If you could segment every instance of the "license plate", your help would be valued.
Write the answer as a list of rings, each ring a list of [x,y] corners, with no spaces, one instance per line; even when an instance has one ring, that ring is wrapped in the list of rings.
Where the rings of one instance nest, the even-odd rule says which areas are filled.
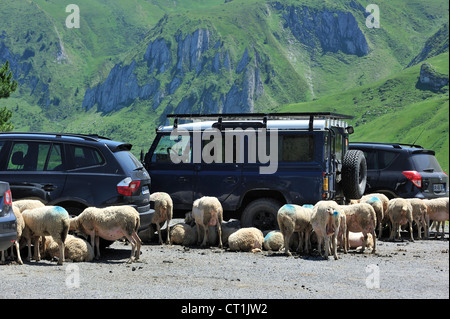
[[[445,184],[433,184],[433,191],[436,192],[443,192],[445,188]]]
[[[149,188],[146,186],[142,188],[142,194],[149,194]]]

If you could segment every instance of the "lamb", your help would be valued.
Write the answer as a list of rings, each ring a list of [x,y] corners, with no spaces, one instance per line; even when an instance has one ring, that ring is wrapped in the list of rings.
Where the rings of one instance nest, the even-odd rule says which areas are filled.
[[[323,240],[325,253],[324,258],[328,259],[330,244],[330,240],[329,236],[331,236],[331,246],[333,255],[335,260],[338,260],[337,251],[337,238],[340,226],[340,222],[341,218],[339,214],[343,214],[342,209],[335,201],[320,201],[314,206],[311,218],[312,227],[317,237],[318,247],[319,254],[322,254],[321,245]]]
[[[429,235],[428,232],[427,216],[427,207],[426,203],[422,200],[418,198],[410,198],[408,199],[407,199],[410,203],[412,207],[412,216],[417,226],[418,232],[418,239],[422,239],[422,227],[424,230],[424,234],[427,239]]]
[[[159,238],[159,243],[163,245],[163,241],[161,236],[161,232],[160,225],[166,221],[167,221],[167,234],[166,243],[170,242],[169,224],[173,216],[173,203],[170,195],[164,192],[157,192],[150,195],[150,200],[155,202],[155,212],[153,218],[152,223],[157,225],[156,226]]]
[[[69,234],[66,239],[65,244],[64,256],[67,260],[71,260],[74,262],[88,262],[94,260],[94,249],[87,241],[83,239]],[[45,241],[41,249],[42,257],[48,259],[56,258],[60,258],[59,250],[58,245],[50,236],[46,236]]]
[[[21,266],[23,263],[20,253],[20,248],[19,243],[22,236],[23,228],[24,230],[25,225],[22,214],[21,213],[18,207],[17,207],[13,204],[12,208],[14,214],[16,218],[16,225],[17,237],[15,241],[13,246],[16,248],[17,256],[17,261]],[[4,265],[5,261],[4,251],[2,251],[1,258],[1,263]],[[11,252],[13,257],[14,257],[13,248],[12,246],[11,248]]]
[[[445,222],[449,220],[449,197],[443,198],[438,198],[425,201],[427,208],[427,212],[429,219],[437,222],[442,224],[442,234],[441,238],[443,239],[445,236],[444,228]],[[437,238],[439,234],[439,225],[438,223],[435,238]]]
[[[242,228],[231,234],[228,239],[228,244],[231,251],[256,252],[261,251],[264,240],[262,231],[254,227],[245,227],[247,228]]]
[[[39,240],[39,236],[52,236],[53,240],[57,243],[59,248],[61,257],[58,261],[57,265],[62,265],[64,261],[64,243],[68,234],[70,222],[68,212],[63,208],[59,206],[45,206],[32,209],[26,209],[22,214],[25,224],[22,235],[27,241],[28,247],[28,255],[27,260],[31,261],[31,240],[34,239],[34,257],[36,261],[40,261]]]
[[[306,253],[309,253],[310,232],[312,231],[311,220],[312,209],[291,204],[287,204],[282,206],[279,210],[277,214],[277,220],[282,234],[284,238],[285,255],[292,256],[289,250],[289,245],[290,239],[293,233],[297,231],[299,239],[299,244],[297,248],[297,252],[301,251],[304,244],[304,249]]]
[[[361,252],[365,252],[364,251],[367,245],[368,234],[371,234],[373,239],[373,244],[372,253],[376,253],[376,239],[375,230],[377,223],[377,219],[376,214],[374,208],[370,204],[364,203],[357,204],[346,206],[342,206],[344,212],[346,216],[347,230],[347,238],[349,238],[349,232],[362,232],[364,237],[364,242],[362,246]]]
[[[264,236],[264,240],[263,245],[264,249],[270,251],[277,251],[281,250],[284,246],[284,238],[283,234],[279,231],[270,231]]]
[[[96,258],[100,259],[99,239],[100,237],[104,239],[113,241],[124,237],[130,242],[132,247],[131,256],[128,263],[138,260],[140,256],[141,240],[137,234],[140,224],[140,220],[139,213],[131,206],[124,205],[122,206],[112,206],[103,208],[89,207],[84,210],[81,214],[75,217],[70,220],[70,230],[77,230],[83,232],[91,237],[91,245],[96,251]]]
[[[391,228],[390,236],[389,240],[394,241],[394,237],[400,237],[399,229],[401,225],[405,225],[408,221],[409,223],[410,238],[413,243],[414,241],[412,227],[413,218],[412,215],[412,207],[410,203],[406,199],[400,198],[395,198],[390,200],[386,213],[390,220]]]
[[[219,238],[219,247],[223,249],[221,229],[221,225],[223,221],[223,212],[222,205],[216,197],[211,197],[205,196],[201,198],[196,200],[195,200],[193,204],[192,215],[195,221],[197,229],[197,243],[199,244],[201,240],[200,227],[203,227],[203,241],[200,247],[205,247],[208,242],[208,238],[209,226],[216,226]]]

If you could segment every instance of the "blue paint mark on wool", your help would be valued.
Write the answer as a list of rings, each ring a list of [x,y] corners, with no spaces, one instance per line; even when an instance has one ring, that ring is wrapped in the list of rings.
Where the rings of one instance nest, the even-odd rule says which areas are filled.
[[[54,206],[53,211],[52,209],[52,213],[57,214],[67,215],[68,217],[68,212],[62,207],[58,206]]]
[[[306,204],[304,205],[303,206],[303,207],[308,208],[313,208],[314,206],[310,204]]]
[[[264,241],[268,240],[268,239],[274,235],[275,234],[271,232],[269,233],[264,237]]]
[[[334,211],[333,215],[337,215],[340,214],[336,211]]]
[[[382,201],[378,198],[376,197],[372,197],[367,201],[370,205],[371,204],[378,201],[380,202]]]
[[[285,204],[283,207],[285,211],[289,214],[295,214],[295,208],[294,206],[289,204]]]

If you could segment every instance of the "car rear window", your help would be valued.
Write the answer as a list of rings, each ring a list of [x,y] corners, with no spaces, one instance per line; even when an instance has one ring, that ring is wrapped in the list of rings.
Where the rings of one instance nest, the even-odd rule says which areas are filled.
[[[438,172],[442,172],[442,169],[439,164],[437,160],[434,155],[422,153],[417,153],[419,154],[413,154],[412,156],[412,160],[414,164],[417,171],[423,171]]]
[[[141,163],[131,152],[127,151],[119,151],[114,153],[119,162],[122,166],[127,172],[143,168],[143,166]]]

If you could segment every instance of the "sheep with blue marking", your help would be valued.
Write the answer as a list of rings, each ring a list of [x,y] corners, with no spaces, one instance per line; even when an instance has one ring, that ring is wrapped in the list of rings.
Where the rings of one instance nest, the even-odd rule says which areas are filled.
[[[39,236],[51,236],[58,245],[61,257],[58,261],[58,265],[62,265],[64,261],[64,255],[65,241],[68,234],[70,222],[69,214],[64,208],[57,206],[43,206],[45,207],[40,207],[23,211],[22,214],[25,224],[22,235],[27,241],[28,249],[28,255],[27,260],[31,261],[31,241],[34,241],[34,259],[37,261],[41,260],[39,248]]]
[[[297,252],[301,252],[304,248],[305,253],[309,253],[310,234],[312,230],[311,219],[312,210],[313,209],[292,204],[284,204],[279,210],[277,214],[277,219],[280,230],[284,238],[285,255],[291,256],[289,246],[290,238],[294,232],[298,233],[299,240],[299,244],[297,248]]]
[[[342,209],[340,205],[333,201],[321,200],[314,206],[311,217],[311,224],[317,238],[318,248],[318,252],[327,260],[331,246],[333,257],[336,261],[338,259],[337,252],[337,239],[340,228]],[[322,242],[324,242],[324,255],[322,255]]]
[[[91,236],[91,244],[96,250],[96,257],[98,260],[100,256],[99,241],[100,237],[104,239],[112,241],[120,239],[124,237],[129,241],[132,247],[131,256],[127,263],[132,262],[140,257],[141,240],[137,234],[140,224],[140,216],[136,209],[131,206],[124,205],[120,206],[111,206],[103,208],[89,207],[84,210],[81,214],[75,217],[70,220],[70,230],[76,230]]]
[[[382,238],[383,224],[388,222],[388,217],[387,219],[386,213],[389,201],[388,197],[386,195],[379,193],[373,193],[362,196],[360,199],[350,201],[350,204],[361,203],[366,203],[370,204],[374,208],[376,215],[377,219],[378,231],[378,238]]]
[[[264,236],[264,240],[263,245],[264,249],[270,251],[277,251],[281,250],[284,246],[284,238],[283,234],[279,231],[275,230],[269,232]]]

